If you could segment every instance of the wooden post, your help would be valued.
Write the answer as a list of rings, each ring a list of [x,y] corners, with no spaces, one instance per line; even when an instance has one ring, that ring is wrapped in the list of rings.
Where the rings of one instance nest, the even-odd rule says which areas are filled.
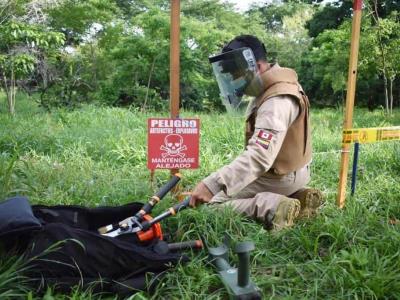
[[[180,90],[180,0],[171,0],[170,24],[170,118],[179,118]],[[152,170],[150,175],[151,179],[150,179],[152,186],[154,182],[154,170]],[[179,173],[179,169],[170,169],[171,175]],[[172,190],[175,194],[178,190],[178,184]]]
[[[344,130],[352,128],[353,111],[356,86],[356,81],[358,57],[359,44],[362,9],[362,0],[354,0],[353,9],[353,15],[351,39],[351,43],[349,64],[346,99],[346,104],[343,128]],[[343,144],[342,147],[341,164],[338,193],[337,198],[337,205],[341,208],[343,208],[345,204],[346,188],[348,171],[350,144]]]
[[[170,117],[175,119],[179,117],[180,91],[180,0],[171,0],[171,16],[170,39]],[[179,169],[172,169],[171,172],[172,175],[179,172]],[[178,189],[178,184],[173,192],[177,193]]]
[[[179,118],[180,88],[180,49],[180,0],[171,0],[171,18],[170,41],[170,114],[171,118]]]

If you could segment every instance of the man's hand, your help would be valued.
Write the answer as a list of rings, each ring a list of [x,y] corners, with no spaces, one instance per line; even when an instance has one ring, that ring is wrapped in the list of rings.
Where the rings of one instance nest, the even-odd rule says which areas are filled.
[[[211,192],[203,182],[201,182],[197,184],[192,193],[190,201],[190,206],[195,207],[196,205],[209,202],[213,196],[213,194]]]

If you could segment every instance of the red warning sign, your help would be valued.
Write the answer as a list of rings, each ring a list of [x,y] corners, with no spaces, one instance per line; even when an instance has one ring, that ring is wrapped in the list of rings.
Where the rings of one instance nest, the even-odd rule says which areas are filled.
[[[147,165],[149,169],[189,169],[198,168],[199,164],[199,139],[200,119],[177,119],[151,118],[148,121],[148,156]]]

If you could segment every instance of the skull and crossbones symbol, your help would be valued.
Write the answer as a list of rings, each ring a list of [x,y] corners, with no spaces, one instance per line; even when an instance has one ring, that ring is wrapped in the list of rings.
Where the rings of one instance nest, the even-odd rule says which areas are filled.
[[[167,152],[163,153],[162,154],[163,159],[164,158],[168,156],[174,157],[178,156],[182,158],[185,157],[185,153],[180,153],[188,148],[183,144],[183,139],[181,135],[175,134],[170,134],[165,137],[164,141],[164,145],[163,145],[159,148],[162,150]]]

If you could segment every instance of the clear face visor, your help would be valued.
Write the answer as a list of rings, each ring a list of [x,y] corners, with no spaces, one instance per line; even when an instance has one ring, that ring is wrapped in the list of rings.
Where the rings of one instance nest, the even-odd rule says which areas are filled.
[[[222,100],[228,110],[237,109],[241,104],[243,95],[256,96],[261,92],[260,77],[259,79],[257,64],[253,53],[250,48],[241,48],[210,57],[209,60],[212,65],[213,71],[218,83]]]

